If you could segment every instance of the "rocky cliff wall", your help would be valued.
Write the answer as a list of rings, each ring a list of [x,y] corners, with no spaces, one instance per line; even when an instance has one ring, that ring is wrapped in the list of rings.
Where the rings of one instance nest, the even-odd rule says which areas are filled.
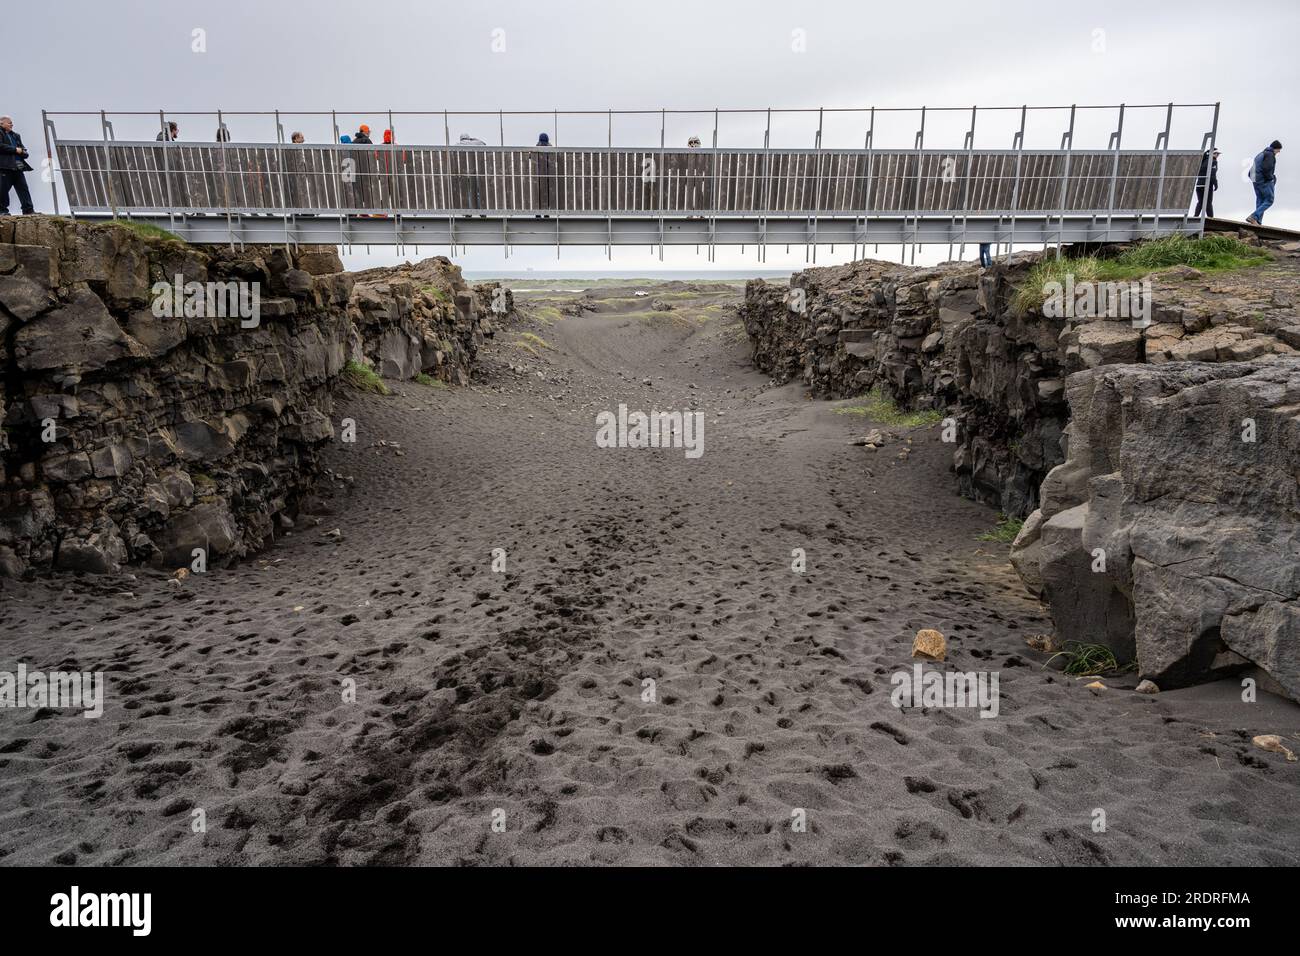
[[[926,269],[873,261],[803,271],[792,278],[789,290],[756,279],[748,283],[742,313],[756,365],[779,381],[800,380],[819,398],[845,398],[878,389],[906,409],[939,409],[957,422],[953,464],[960,494],[993,505],[1013,517],[1024,517],[1038,507],[1040,486],[1049,471],[1064,460],[1062,434],[1069,417],[1064,381],[1074,371],[1114,364],[1187,360],[1238,361],[1268,354],[1292,355],[1300,344],[1300,322],[1294,307],[1300,296],[1300,266],[1293,252],[1283,251],[1278,267],[1235,275],[1205,276],[1193,269],[1175,268],[1152,276],[1150,325],[1139,329],[1128,319],[1052,317],[1040,310],[1020,311],[1013,306],[1014,295],[1041,254],[1020,254],[996,261],[990,270],[960,262]]]
[[[958,424],[953,463],[961,492],[1027,519],[1010,555],[1027,586],[1049,603],[1058,643],[1106,644],[1163,688],[1254,666],[1280,691],[1300,699],[1300,288],[1300,243],[1270,243],[1272,264],[1213,276],[1180,266],[1152,274],[1149,325],[1122,319],[1058,317],[1013,308],[1014,295],[1038,256],[1015,256],[986,270],[962,263],[921,270],[876,261],[807,271],[792,278],[790,290],[751,281],[742,311],[757,364],[780,381],[799,378],[819,397],[848,397],[876,387],[905,407],[940,409]]]
[[[482,336],[486,309],[447,260],[432,260],[420,277],[345,274],[333,248],[252,247],[235,252],[140,235],[125,226],[95,225],[48,217],[0,218],[0,577],[50,567],[109,573],[128,563],[149,562],[168,568],[190,565],[193,548],[205,547],[209,561],[224,561],[256,550],[292,523],[318,472],[320,447],[334,437],[333,394],[346,361],[370,364],[387,377],[408,378],[422,371],[451,382],[465,382]],[[157,283],[173,284],[233,283],[241,291],[257,290],[256,320],[202,305],[159,316]]]

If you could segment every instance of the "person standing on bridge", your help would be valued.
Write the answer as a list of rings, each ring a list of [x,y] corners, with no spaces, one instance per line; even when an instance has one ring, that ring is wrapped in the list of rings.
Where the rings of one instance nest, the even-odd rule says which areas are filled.
[[[1282,149],[1280,141],[1274,140],[1269,147],[1262,151],[1255,157],[1251,171],[1257,206],[1251,216],[1247,217],[1246,222],[1255,225],[1262,225],[1262,215],[1274,203],[1276,179],[1276,158]]]
[[[709,204],[709,199],[706,191],[707,187],[706,171],[707,157],[688,155],[685,159],[686,204],[689,209],[703,211]],[[688,139],[686,148],[693,150],[702,148],[700,137],[692,135]],[[688,219],[703,219],[705,216],[689,216]]]
[[[25,160],[30,155],[19,134],[13,131],[13,122],[10,116],[0,116],[0,191],[0,215],[9,215],[9,195],[11,188],[17,193],[23,215],[34,214],[34,209],[30,193],[25,178],[25,172],[33,169]]]
[[[470,154],[462,157],[464,168],[468,170],[462,177],[462,184],[465,192],[464,201],[464,208],[471,209],[483,209],[483,191],[476,168],[477,164],[477,157]],[[459,138],[458,146],[487,146],[484,141],[467,133],[462,133]],[[464,218],[472,218],[470,215]]]
[[[359,126],[358,130],[353,136],[351,142],[355,144],[364,144],[371,145],[372,141],[369,135],[370,131],[370,126],[363,124]]]
[[[1213,194],[1218,188],[1217,174],[1218,160],[1220,152],[1217,148],[1212,151],[1206,151],[1203,155],[1199,169],[1196,189],[1197,201],[1194,217],[1200,218],[1203,207],[1208,218],[1214,218],[1213,203]]]
[[[538,138],[537,146],[539,150],[536,154],[536,172],[537,200],[539,209],[551,209],[554,195],[554,158],[549,154],[550,142],[548,134],[542,131]],[[534,218],[549,218],[549,216],[538,215]]]
[[[305,138],[303,133],[298,131],[292,132],[291,141],[294,144],[305,144]]]
[[[221,122],[217,129],[215,139],[216,142],[230,142],[230,133],[226,123]]]
[[[179,125],[175,122],[168,122],[166,130],[160,132],[155,136],[156,141],[176,141],[179,137]]]

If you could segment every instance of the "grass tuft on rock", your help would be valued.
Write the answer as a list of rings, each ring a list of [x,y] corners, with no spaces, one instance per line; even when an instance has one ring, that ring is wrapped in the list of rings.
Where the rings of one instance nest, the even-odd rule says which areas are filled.
[[[112,219],[109,223],[128,229],[142,238],[151,239],[159,239],[177,242],[185,244],[185,240],[170,231],[151,224],[125,219]]]
[[[1072,275],[1075,285],[1086,282],[1115,282],[1139,279],[1162,269],[1185,265],[1210,274],[1263,265],[1272,261],[1270,256],[1231,236],[1219,235],[1191,238],[1179,234],[1137,243],[1113,258],[1079,257],[1046,258],[1035,265],[1017,288],[1012,300],[1013,308],[1022,313],[1039,309],[1047,298],[1046,287],[1051,281],[1065,285],[1067,277]]]
[[[345,364],[341,372],[341,377],[352,386],[360,390],[373,392],[382,395],[389,395],[389,390],[380,377],[373,369],[355,361],[349,360]]]
[[[1022,519],[1008,517],[1004,514],[999,514],[999,519],[994,529],[979,535],[977,540],[984,541],[1006,543],[1012,543],[1019,533],[1023,525]]]
[[[837,414],[864,416],[882,424],[895,427],[912,428],[936,424],[943,420],[943,412],[936,410],[906,411],[899,408],[895,401],[877,388],[861,398],[854,404],[836,409]]]
[[[414,381],[419,384],[438,389],[444,389],[448,388],[448,384],[423,372],[420,372],[415,376]]]

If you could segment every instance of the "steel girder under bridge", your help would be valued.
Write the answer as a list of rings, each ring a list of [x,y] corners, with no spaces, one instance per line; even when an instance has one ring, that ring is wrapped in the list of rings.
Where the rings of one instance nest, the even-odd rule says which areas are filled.
[[[1203,230],[1203,220],[1188,218],[1203,150],[1213,144],[1214,128],[1203,134],[1199,149],[1170,149],[1169,132],[1175,107],[1168,106],[1165,127],[1152,149],[1121,149],[1124,109],[1105,149],[1074,148],[1075,107],[1059,149],[1024,148],[1025,107],[1011,149],[975,149],[976,110],[971,109],[971,129],[960,149],[924,148],[924,117],[912,149],[876,148],[874,109],[863,149],[665,148],[639,148],[285,143],[281,131],[274,143],[117,140],[105,118],[102,140],[59,140],[48,116],[45,129],[74,216],[124,217],[161,226],[194,243],[299,243],[473,245],[691,245],[999,243],[1010,244],[1118,241]]]

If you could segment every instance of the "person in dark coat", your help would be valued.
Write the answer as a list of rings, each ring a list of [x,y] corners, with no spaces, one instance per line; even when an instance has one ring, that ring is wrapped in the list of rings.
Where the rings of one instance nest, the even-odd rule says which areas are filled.
[[[362,124],[352,138],[353,144],[373,144],[369,135],[370,129],[368,125]]]
[[[1217,173],[1219,150],[1215,149],[1204,153],[1199,167],[1196,190],[1197,200],[1194,217],[1200,218],[1204,206],[1207,217],[1214,218],[1213,203],[1213,194],[1218,188]]]
[[[35,212],[24,173],[33,169],[26,161],[30,154],[24,145],[21,136],[14,131],[12,117],[0,116],[0,215],[9,215],[9,195],[11,188],[17,193],[22,213],[26,216]]]
[[[544,132],[539,134],[537,145],[539,149],[535,157],[537,200],[537,208],[545,210],[552,208],[555,192],[554,157],[549,154],[550,143],[548,134]],[[550,218],[539,215],[534,218]]]
[[[1257,204],[1255,211],[1245,221],[1254,225],[1261,225],[1264,212],[1274,203],[1276,179],[1276,158],[1283,148],[1280,141],[1275,140],[1255,157],[1251,172]]]
[[[179,128],[177,122],[168,122],[166,131],[160,131],[155,137],[155,141],[174,141],[178,140]]]

